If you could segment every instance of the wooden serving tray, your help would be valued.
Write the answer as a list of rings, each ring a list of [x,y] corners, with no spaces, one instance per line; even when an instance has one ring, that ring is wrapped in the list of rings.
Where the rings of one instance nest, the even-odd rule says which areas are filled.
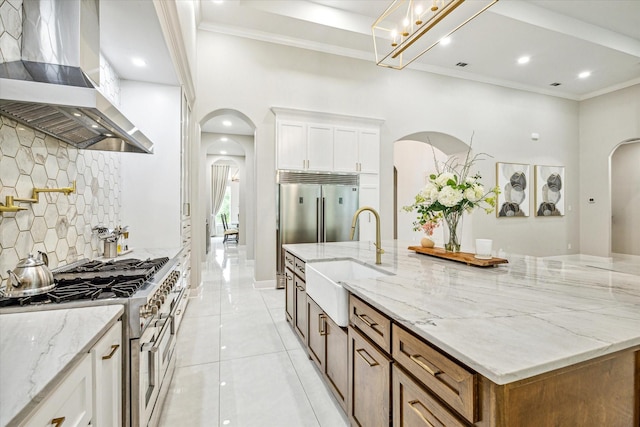
[[[425,248],[421,246],[409,246],[408,249],[416,252],[422,254],[450,260],[467,264],[479,267],[491,267],[499,264],[508,263],[507,259],[493,257],[489,259],[477,259],[474,254],[465,252],[448,252],[443,248],[436,247],[432,248]]]

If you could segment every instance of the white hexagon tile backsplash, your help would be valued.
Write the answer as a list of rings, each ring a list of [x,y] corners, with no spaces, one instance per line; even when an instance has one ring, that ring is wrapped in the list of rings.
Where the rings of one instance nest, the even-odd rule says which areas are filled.
[[[28,210],[11,213],[3,213],[0,217],[0,278],[4,281],[7,277],[7,270],[13,269],[19,260],[39,251],[45,252],[49,255],[50,268],[54,268],[84,258],[98,257],[102,249],[96,235],[90,230],[99,223],[111,227],[120,223],[121,190],[120,173],[121,164],[120,153],[99,152],[78,149],[52,137],[24,126],[4,116],[0,116],[0,202],[4,203],[6,196],[30,198],[34,187],[67,187],[76,179],[77,192],[66,197],[63,193],[40,193],[40,203],[17,203]]]

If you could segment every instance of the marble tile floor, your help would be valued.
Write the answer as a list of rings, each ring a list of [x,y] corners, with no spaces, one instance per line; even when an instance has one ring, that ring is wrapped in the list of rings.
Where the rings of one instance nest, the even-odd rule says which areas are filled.
[[[324,426],[329,427],[348,426],[348,421],[285,319],[284,309],[285,301],[284,290],[266,289],[254,289],[252,263],[246,259],[244,246],[233,244],[222,245],[222,238],[213,238],[211,250],[203,266],[203,286],[192,292],[177,343],[177,366],[162,412],[160,426],[211,427],[215,426],[272,427]]]

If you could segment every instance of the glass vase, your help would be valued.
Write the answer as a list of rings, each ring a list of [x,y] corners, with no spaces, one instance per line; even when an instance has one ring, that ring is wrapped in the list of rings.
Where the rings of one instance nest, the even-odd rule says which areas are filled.
[[[463,213],[459,211],[453,211],[455,212],[450,212],[444,215],[444,218],[447,225],[445,233],[445,242],[444,246],[446,251],[453,252],[460,252],[461,236],[462,215]]]

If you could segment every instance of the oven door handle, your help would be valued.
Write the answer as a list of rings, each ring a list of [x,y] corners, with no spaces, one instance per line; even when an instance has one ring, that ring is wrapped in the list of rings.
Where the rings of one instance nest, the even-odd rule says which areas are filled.
[[[160,345],[162,342],[167,331],[171,329],[168,325],[167,326],[165,321],[163,324],[164,325],[162,330],[157,339],[153,342],[154,346],[152,347],[150,351],[154,353],[156,353],[159,349]]]

